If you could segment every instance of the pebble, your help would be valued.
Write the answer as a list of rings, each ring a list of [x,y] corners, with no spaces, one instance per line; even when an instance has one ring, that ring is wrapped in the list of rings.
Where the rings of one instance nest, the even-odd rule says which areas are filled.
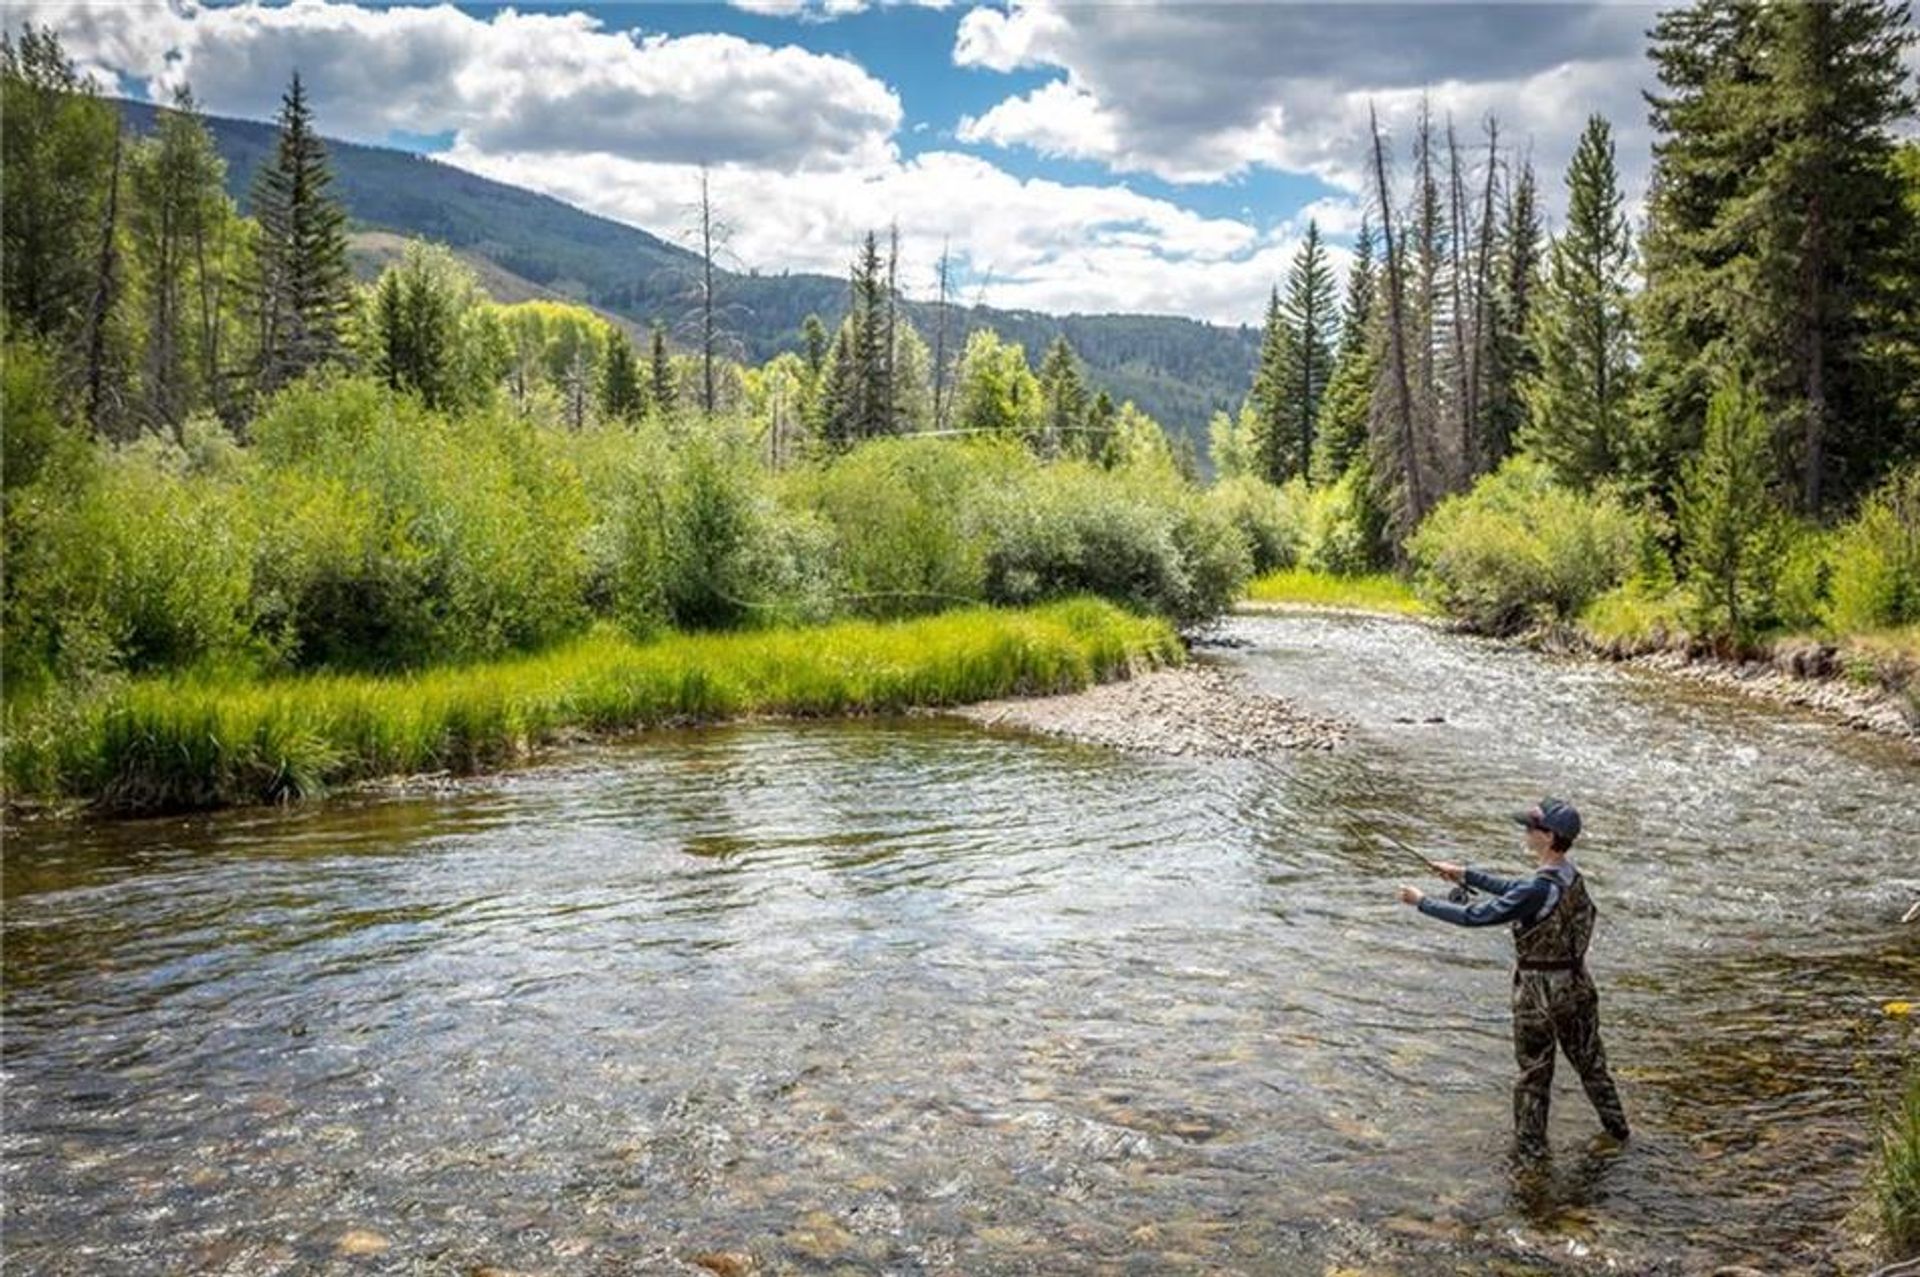
[[[380,1254],[390,1248],[391,1242],[384,1236],[371,1230],[355,1228],[345,1233],[336,1241],[336,1249],[343,1254],[361,1256]]]
[[[711,1251],[693,1254],[689,1258],[690,1262],[721,1277],[748,1277],[755,1271],[755,1261],[751,1255],[734,1251]]]
[[[1135,752],[1198,758],[1253,757],[1289,750],[1331,750],[1344,741],[1348,726],[1338,720],[1311,715],[1286,700],[1257,691],[1245,678],[1202,664],[1153,671],[1133,678],[1064,695],[987,702],[957,709],[955,714],[983,725],[1009,727]]]

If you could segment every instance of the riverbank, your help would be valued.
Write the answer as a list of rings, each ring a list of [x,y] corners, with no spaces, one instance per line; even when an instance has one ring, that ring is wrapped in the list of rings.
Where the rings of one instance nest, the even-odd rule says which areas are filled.
[[[1344,723],[1308,714],[1285,700],[1255,691],[1244,678],[1211,666],[1196,664],[1154,671],[1124,682],[1106,683],[1065,695],[996,700],[957,708],[951,713],[986,727],[1013,729],[1139,753],[1205,757],[1255,757],[1286,750],[1335,748],[1347,735]]]
[[[1726,655],[1681,636],[1627,640],[1577,625],[1542,627],[1519,637],[1522,643],[1552,653],[1582,655],[1740,693],[1775,705],[1817,711],[1852,728],[1920,743],[1920,659],[1905,643],[1882,641],[1873,636],[1848,636],[1835,641],[1793,635],[1772,640],[1741,656]]]
[[[1536,626],[1517,635],[1482,635],[1558,655],[1579,655],[1736,692],[1779,706],[1813,710],[1855,729],[1920,743],[1920,633],[1904,631],[1825,638],[1805,635],[1778,636],[1745,655],[1728,655],[1684,633],[1642,625],[1623,627],[1612,613],[1573,623]],[[1425,605],[1408,584],[1388,574],[1346,577],[1294,568],[1256,580],[1235,610],[1247,614],[1300,611],[1373,616],[1478,631]]]
[[[4,772],[9,804],[62,802],[118,815],[191,810],[302,798],[370,778],[425,772],[471,773],[521,759],[544,746],[589,735],[756,715],[795,716],[882,713],[1076,689],[1179,662],[1184,652],[1170,623],[1085,598],[1029,609],[974,608],[902,622],[844,622],[820,627],[672,636],[638,643],[606,627],[541,654],[399,676],[326,675],[237,683],[166,677],[131,680],[82,703],[51,703],[9,722]]]

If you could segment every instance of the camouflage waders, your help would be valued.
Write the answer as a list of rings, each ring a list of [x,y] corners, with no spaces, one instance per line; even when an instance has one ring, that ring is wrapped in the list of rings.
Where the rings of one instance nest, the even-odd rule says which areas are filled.
[[[1608,1068],[1599,1032],[1597,991],[1583,964],[1597,911],[1578,872],[1548,916],[1515,935],[1517,958],[1512,998],[1513,1034],[1519,1074],[1513,1092],[1516,1139],[1522,1153],[1544,1153],[1556,1045],[1575,1067],[1605,1129],[1616,1138],[1624,1138],[1628,1130],[1626,1117]]]

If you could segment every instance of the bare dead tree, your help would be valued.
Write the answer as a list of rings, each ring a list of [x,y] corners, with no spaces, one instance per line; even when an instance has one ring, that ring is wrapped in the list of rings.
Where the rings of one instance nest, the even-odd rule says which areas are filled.
[[[730,325],[746,312],[746,306],[725,301],[722,296],[734,227],[716,209],[708,167],[700,168],[698,198],[686,208],[687,221],[686,239],[694,245],[695,265],[681,273],[684,280],[676,295],[684,309],[672,329],[677,338],[699,354],[698,385],[701,409],[709,418],[720,409],[720,362],[727,359],[743,360],[746,347]]]
[[[1394,229],[1395,218],[1386,169],[1384,143],[1378,127],[1377,111],[1370,105],[1370,123],[1377,198],[1381,213],[1387,283],[1388,323],[1388,358],[1386,372],[1389,393],[1388,420],[1405,488],[1406,523],[1415,526],[1427,509],[1419,472],[1407,348],[1408,337],[1401,246]]]
[[[942,252],[937,264],[937,289],[935,335],[933,354],[933,423],[935,429],[944,429],[947,423],[945,395],[947,376],[947,334],[950,306],[951,276],[950,239],[943,239]]]
[[[101,246],[97,261],[94,296],[89,315],[87,346],[87,421],[95,432],[101,431],[107,391],[105,373],[107,328],[117,289],[118,262],[116,249],[118,206],[122,161],[123,134],[117,121],[107,202],[102,219]]]
[[[892,433],[898,428],[900,418],[897,376],[897,333],[898,303],[897,272],[899,252],[898,220],[890,223],[888,263],[886,273],[885,346],[882,369],[884,402],[886,407],[887,432]]]
[[[703,164],[700,174],[700,227],[702,250],[701,321],[701,346],[703,373],[703,412],[710,418],[715,412],[715,309],[712,206],[708,171]]]
[[[1453,352],[1452,367],[1454,387],[1449,407],[1458,454],[1451,467],[1455,486],[1464,486],[1472,468],[1474,420],[1472,410],[1471,366],[1467,348],[1468,312],[1474,301],[1466,288],[1470,281],[1463,250],[1467,222],[1465,187],[1457,136],[1451,113],[1445,126],[1448,152],[1449,215],[1452,231],[1449,237],[1449,278],[1450,312],[1447,318]]]
[[[1492,260],[1494,252],[1494,214],[1497,186],[1498,154],[1498,125],[1496,117],[1487,115],[1485,122],[1487,137],[1487,166],[1483,184],[1480,224],[1477,238],[1474,277],[1474,301],[1470,364],[1468,383],[1470,393],[1468,411],[1478,451],[1469,454],[1469,479],[1482,468],[1488,453],[1481,430],[1481,415],[1485,409],[1487,344],[1490,339],[1489,321],[1492,302]]]

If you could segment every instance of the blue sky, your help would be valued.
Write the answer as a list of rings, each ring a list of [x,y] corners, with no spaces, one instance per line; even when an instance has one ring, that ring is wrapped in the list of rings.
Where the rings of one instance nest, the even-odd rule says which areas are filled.
[[[340,137],[405,146],[677,238],[703,163],[734,233],[730,249],[740,267],[839,271],[864,230],[898,220],[909,288],[926,289],[941,245],[951,245],[975,293],[996,304],[1050,310],[1173,312],[1226,323],[1257,322],[1266,292],[1283,274],[1310,216],[1341,246],[1369,203],[1362,164],[1369,106],[1401,142],[1423,95],[1474,144],[1485,114],[1500,116],[1509,169],[1523,150],[1543,172],[1551,204],[1560,166],[1589,110],[1613,119],[1630,189],[1645,169],[1642,36],[1651,8],[1610,4],[1101,4],[1024,0],[978,5],[911,0],[737,0],[732,4],[382,5],[366,0],[290,0],[286,3],[31,3],[9,12],[54,26],[80,62],[123,91],[155,96],[188,81],[208,111],[266,119],[294,66],[309,84],[323,130]]]

